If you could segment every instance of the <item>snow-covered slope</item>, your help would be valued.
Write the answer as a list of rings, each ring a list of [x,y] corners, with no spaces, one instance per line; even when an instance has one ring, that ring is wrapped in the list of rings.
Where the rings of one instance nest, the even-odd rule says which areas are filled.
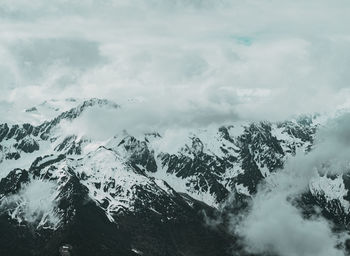
[[[48,107],[48,102],[28,110],[28,115],[32,115],[34,120],[40,120],[45,116],[51,118],[40,123],[11,125],[5,123],[0,125],[0,215],[9,220],[14,226],[33,227],[41,232],[49,232],[52,237],[61,232],[87,216],[79,210],[87,204],[98,218],[106,221],[103,225],[115,225],[121,228],[128,226],[127,231],[133,233],[153,231],[162,223],[168,228],[177,223],[178,232],[184,232],[188,228],[182,224],[186,223],[194,229],[203,232],[203,210],[211,214],[222,207],[232,193],[247,198],[256,193],[258,184],[267,177],[283,167],[287,159],[295,156],[296,152],[309,152],[312,148],[316,130],[321,125],[319,116],[305,116],[292,120],[281,122],[235,122],[231,125],[189,130],[178,134],[155,132],[136,137],[125,131],[105,140],[99,140],[66,128],[75,123],[88,109],[104,109],[118,113],[120,106],[108,100],[90,99],[80,103],[74,100],[68,100],[69,104],[75,103],[79,105],[53,116],[47,109],[60,112],[62,108]],[[345,175],[335,177],[319,176],[310,181],[310,190],[305,201],[324,209],[332,218],[347,222],[349,211],[349,180]],[[130,248],[131,254],[141,250],[161,254],[156,247],[150,247],[133,236],[127,241],[133,241],[140,248]],[[135,222],[142,220],[139,227],[130,225],[130,217]],[[161,239],[163,230],[156,234],[155,239]],[[197,239],[198,233],[190,233],[192,239]],[[214,231],[206,231],[211,238]],[[167,234],[164,239],[173,239]]]

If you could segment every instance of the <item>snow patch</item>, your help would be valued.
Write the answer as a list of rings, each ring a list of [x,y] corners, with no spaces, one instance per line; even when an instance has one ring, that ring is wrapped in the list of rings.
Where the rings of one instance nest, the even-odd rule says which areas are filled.
[[[350,203],[346,200],[344,198],[347,194],[348,192],[343,181],[343,179],[341,175],[338,176],[334,179],[328,178],[327,175],[321,176],[318,174],[319,175],[315,177],[310,181],[309,188],[310,186],[310,191],[314,194],[322,194],[328,201],[333,200],[339,200],[339,201],[347,213],[350,209]]]

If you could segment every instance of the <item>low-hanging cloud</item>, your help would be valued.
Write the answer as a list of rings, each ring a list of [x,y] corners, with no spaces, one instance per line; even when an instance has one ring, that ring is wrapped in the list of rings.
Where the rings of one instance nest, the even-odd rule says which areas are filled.
[[[253,200],[253,206],[249,215],[240,225],[238,231],[244,237],[247,250],[253,253],[269,253],[276,254],[280,256],[330,256],[345,255],[342,251],[335,246],[339,243],[337,236],[333,234],[329,225],[324,219],[315,219],[307,220],[303,218],[300,211],[287,201],[287,195],[276,191],[267,193],[260,192]]]
[[[324,175],[340,175],[349,172],[349,157],[350,133],[348,128],[350,123],[350,114],[343,114],[327,122],[317,133],[313,150],[306,155],[302,151],[294,158],[288,160],[284,169],[270,175],[263,184],[261,184],[256,195],[252,199],[250,208],[241,222],[237,223],[237,216],[233,216],[232,220],[233,230],[242,237],[248,251],[255,253],[274,253],[281,256],[298,256],[303,255],[307,256],[320,255],[328,256],[344,255],[344,251],[339,246],[349,237],[344,233],[333,233],[331,224],[319,215],[306,219],[293,199],[299,198],[301,194],[308,191],[310,182],[313,178],[317,178],[319,174]]]

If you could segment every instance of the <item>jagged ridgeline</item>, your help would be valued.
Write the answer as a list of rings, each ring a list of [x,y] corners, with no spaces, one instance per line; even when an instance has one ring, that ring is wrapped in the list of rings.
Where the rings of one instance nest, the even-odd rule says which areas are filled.
[[[306,152],[312,150],[314,135],[319,125],[313,116],[302,117],[295,120],[275,123],[267,122],[243,123],[193,130],[180,140],[180,147],[170,150],[163,146],[167,144],[166,137],[157,131],[138,136],[124,132],[103,141],[67,132],[61,125],[72,124],[91,108],[114,110],[117,116],[121,106],[107,100],[91,99],[38,125],[26,124],[0,124],[0,255],[154,255],[195,255],[221,256],[233,254],[244,255],[236,237],[230,234],[223,224],[214,228],[206,225],[205,218],[217,216],[232,194],[236,194],[236,199],[244,202],[257,192],[257,185],[272,173],[282,168],[287,159],[294,156],[297,151]],[[344,176],[321,177],[310,185],[310,190],[301,196],[299,204],[306,210],[311,206],[319,206],[326,217],[340,225],[348,225],[349,177]],[[28,115],[39,113],[40,107],[36,106],[27,110]],[[344,188],[332,191],[327,184]],[[240,202],[234,202],[244,207]]]

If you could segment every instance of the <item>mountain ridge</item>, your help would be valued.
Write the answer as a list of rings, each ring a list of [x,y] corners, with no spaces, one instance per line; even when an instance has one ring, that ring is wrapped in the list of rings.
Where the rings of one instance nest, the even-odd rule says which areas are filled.
[[[183,249],[191,255],[230,255],[233,249],[245,254],[234,236],[224,227],[214,229],[206,225],[206,216],[216,217],[229,201],[232,194],[236,194],[241,210],[247,208],[245,202],[257,192],[258,185],[268,177],[284,167],[285,162],[300,152],[307,153],[312,150],[315,134],[320,124],[311,116],[304,116],[294,120],[274,123],[266,121],[219,126],[189,133],[177,151],[168,152],[158,145],[167,143],[166,138],[157,132],[145,134],[142,138],[126,133],[118,134],[106,141],[97,141],[86,136],[62,133],[59,126],[62,120],[72,121],[80,117],[87,108],[104,107],[118,110],[120,106],[107,100],[90,99],[48,121],[36,126],[28,124],[9,126],[5,124],[0,124],[0,213],[2,226],[14,235],[20,227],[26,229],[28,248],[33,251],[33,255],[44,255],[42,249],[29,244],[32,238],[29,230],[34,229],[42,246],[46,249],[47,241],[40,238],[44,234],[48,234],[54,246],[44,250],[47,255],[56,255],[60,243],[72,243],[79,255],[86,249],[78,244],[78,237],[68,234],[80,234],[84,228],[73,224],[90,217],[82,209],[89,208],[103,223],[99,229],[102,233],[104,228],[114,234],[124,243],[119,255],[166,255],[180,255]],[[310,206],[322,207],[324,215],[337,224],[348,226],[349,211],[349,184],[347,176],[321,177],[310,182],[310,190],[301,197],[300,205],[306,209]],[[100,246],[106,242],[92,245],[95,255],[110,255],[119,241],[107,239],[109,245],[103,254]],[[150,234],[150,241],[142,241],[142,233]],[[204,232],[206,236],[205,246],[198,237]],[[120,228],[129,236],[126,240],[122,238]],[[189,240],[179,249],[179,243],[183,243],[183,236]],[[48,198],[47,202],[39,196],[42,192]],[[177,235],[173,238],[169,227],[173,228]],[[56,236],[65,230],[70,230],[66,235]],[[190,232],[184,223],[196,230]],[[6,248],[8,254],[10,250],[4,243],[0,248]],[[131,220],[140,226],[131,225]],[[219,250],[215,242],[222,245]],[[154,230],[158,230],[155,235],[151,235]],[[210,248],[206,253],[203,248]]]

